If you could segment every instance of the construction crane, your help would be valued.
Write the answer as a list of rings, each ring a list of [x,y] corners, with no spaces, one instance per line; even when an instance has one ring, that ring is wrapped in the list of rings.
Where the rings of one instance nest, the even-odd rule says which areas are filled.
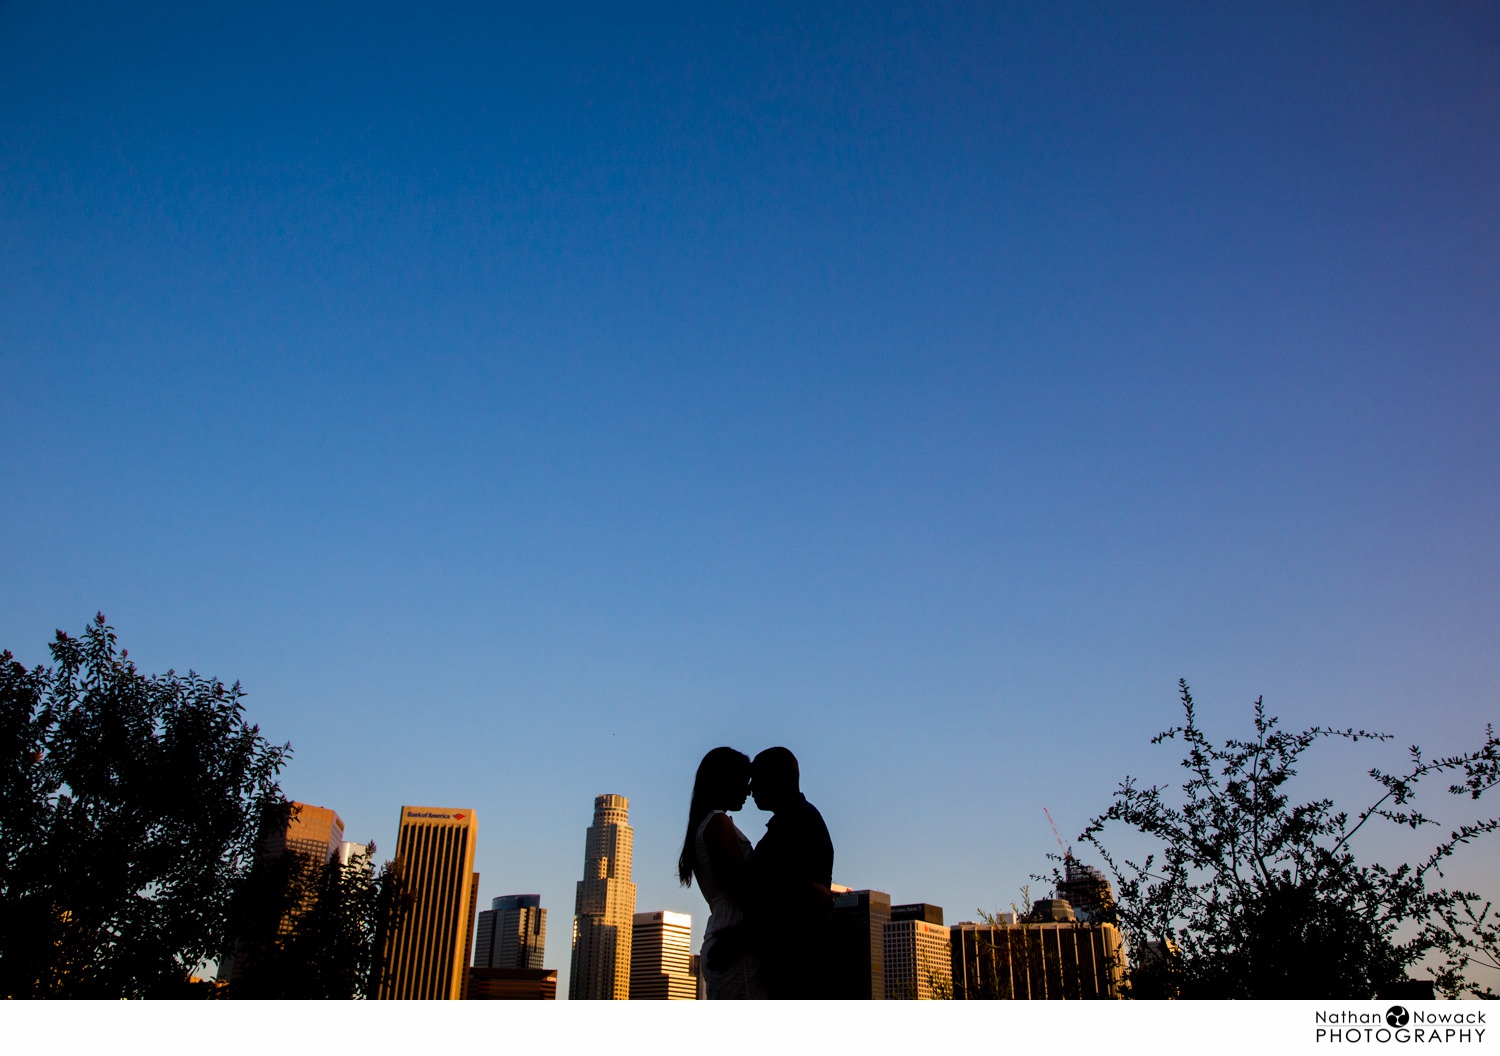
[[[1044,805],[1043,809],[1045,815],[1057,841],[1065,862],[1071,862],[1073,859],[1071,852],[1065,845],[1048,809]]]

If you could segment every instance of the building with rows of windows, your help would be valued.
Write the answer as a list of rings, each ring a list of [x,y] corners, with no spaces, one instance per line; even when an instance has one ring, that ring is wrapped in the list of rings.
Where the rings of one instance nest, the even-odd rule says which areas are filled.
[[[628,822],[628,801],[625,796],[607,794],[595,797],[593,821],[586,834],[584,878],[577,883],[568,998],[572,1000],[624,1000],[629,999],[632,933],[637,889],[632,881],[633,831]]]
[[[883,959],[884,997],[888,1000],[928,1000],[945,998],[951,994],[951,951],[949,929],[943,925],[942,907],[922,903],[891,906],[891,919],[883,925]]]
[[[692,915],[667,911],[636,913],[633,919],[629,1000],[697,1000],[698,985],[691,948]]]

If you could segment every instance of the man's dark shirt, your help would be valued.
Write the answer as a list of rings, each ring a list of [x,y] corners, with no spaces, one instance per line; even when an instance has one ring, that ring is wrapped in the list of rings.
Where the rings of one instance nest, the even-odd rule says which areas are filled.
[[[828,984],[831,931],[831,886],[834,851],[826,825],[817,809],[799,793],[794,801],[778,810],[767,823],[766,832],[755,849],[752,861],[756,919],[764,982],[772,998],[824,997]]]

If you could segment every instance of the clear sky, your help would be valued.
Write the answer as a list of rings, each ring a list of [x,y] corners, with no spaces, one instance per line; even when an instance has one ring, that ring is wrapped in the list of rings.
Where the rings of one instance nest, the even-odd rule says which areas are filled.
[[[550,913],[547,963],[567,973],[570,913],[594,794],[631,799],[641,909],[707,910],[672,877],[696,761],[713,745],[792,747],[837,845],[836,880],[943,905],[951,922],[1007,904],[1055,846],[1042,807],[1073,837],[1126,774],[1175,781],[1174,755],[1147,741],[1176,718],[1175,680],[1192,682],[1212,734],[1243,732],[1257,694],[1289,722],[1371,725],[1438,752],[1474,746],[1500,706],[1500,9],[1493,4],[833,6],[281,5],[0,4],[0,645],[37,664],[55,627],[77,632],[102,609],[144,670],[193,669],[246,685],[251,719],[295,748],[287,794],[341,811],[351,836],[392,850],[401,803],[476,809],[482,896],[539,891]],[[1363,789],[1362,768],[1400,760],[1395,750],[1323,753],[1305,788]],[[1494,845],[1461,866],[1493,887]],[[1407,853],[1376,835],[1370,855]]]

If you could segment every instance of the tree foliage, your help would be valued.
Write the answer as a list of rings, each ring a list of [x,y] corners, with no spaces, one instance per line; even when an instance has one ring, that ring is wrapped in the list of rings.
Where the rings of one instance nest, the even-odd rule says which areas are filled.
[[[1429,760],[1414,746],[1402,774],[1368,771],[1383,791],[1367,808],[1351,816],[1326,799],[1294,804],[1287,788],[1305,751],[1324,739],[1387,741],[1389,735],[1316,726],[1300,732],[1285,732],[1257,699],[1253,718],[1254,738],[1213,745],[1199,728],[1193,699],[1184,681],[1179,690],[1186,722],[1153,737],[1153,744],[1178,739],[1187,749],[1181,764],[1189,773],[1178,798],[1162,785],[1144,786],[1127,777],[1106,813],[1092,820],[1081,838],[1095,845],[1117,878],[1119,921],[1133,949],[1173,950],[1175,957],[1137,958],[1136,989],[1212,998],[1367,998],[1401,984],[1423,958],[1438,958],[1434,981],[1448,995],[1482,992],[1462,974],[1472,963],[1496,963],[1496,922],[1474,893],[1439,887],[1443,863],[1461,847],[1500,828],[1496,817],[1481,818],[1453,829],[1423,861],[1392,866],[1360,863],[1351,844],[1366,824],[1378,821],[1417,830],[1437,824],[1414,806],[1417,786],[1425,779],[1448,774],[1451,795],[1476,801],[1500,781],[1500,741],[1488,726],[1483,744],[1472,752]],[[1139,862],[1115,858],[1100,840],[1105,828],[1122,823],[1155,840],[1159,849]]]
[[[297,851],[258,863],[241,897],[239,918],[244,929],[236,950],[237,965],[229,996],[239,999],[291,998],[342,999],[373,998],[377,992],[382,962],[380,955],[386,936],[411,902],[389,861],[377,872],[372,868],[373,842],[363,855],[355,855],[342,865],[336,858],[323,863]]]
[[[189,674],[141,675],[100,613],[78,639],[58,631],[51,648],[54,667],[26,669],[7,651],[0,653],[0,995],[7,997],[138,997],[179,995],[198,964],[227,954],[235,929],[235,891],[249,874],[262,819],[288,816],[277,778],[290,753],[290,745],[273,745],[245,720],[241,687]]]

